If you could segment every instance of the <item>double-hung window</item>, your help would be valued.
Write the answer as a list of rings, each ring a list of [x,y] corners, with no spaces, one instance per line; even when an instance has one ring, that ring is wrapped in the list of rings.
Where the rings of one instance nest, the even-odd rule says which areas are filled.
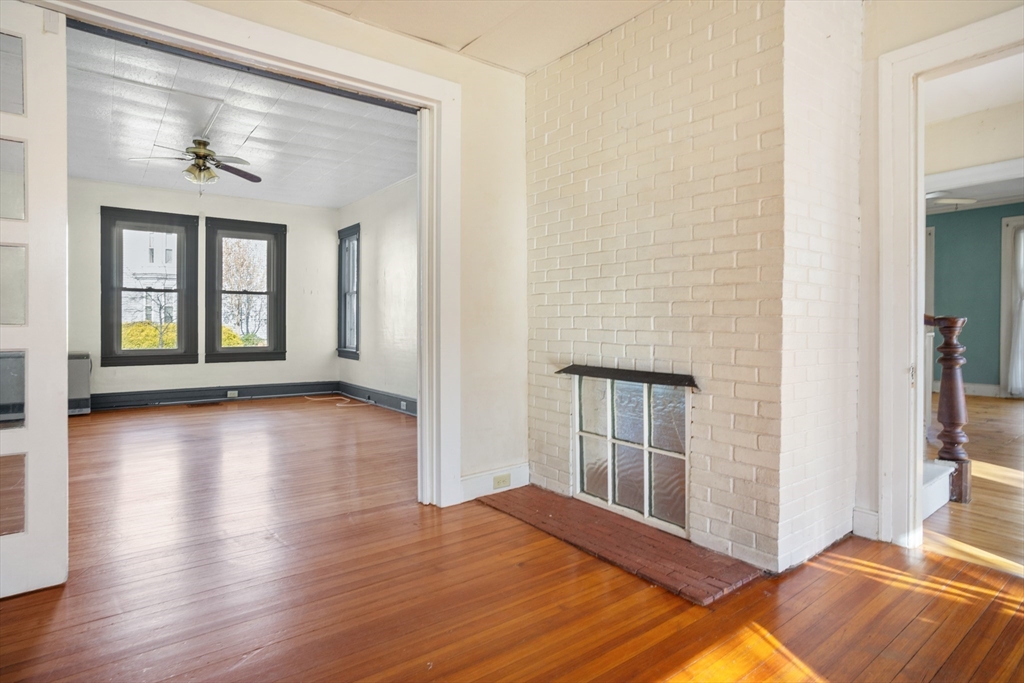
[[[339,357],[359,360],[359,247],[360,225],[356,224],[339,231],[339,282],[338,343],[337,353]]]
[[[107,207],[101,207],[101,366],[117,366],[198,363],[197,289],[198,257],[198,217]],[[152,257],[158,249],[166,255],[162,261]]]
[[[285,301],[286,225],[217,218],[206,218],[206,265],[206,362],[285,360]]]

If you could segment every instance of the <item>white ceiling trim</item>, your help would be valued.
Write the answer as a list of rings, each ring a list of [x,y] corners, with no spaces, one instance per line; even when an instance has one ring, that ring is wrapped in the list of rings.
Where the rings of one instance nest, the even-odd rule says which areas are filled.
[[[615,29],[663,0],[304,0],[309,3],[340,13],[352,19],[421,40],[488,64],[521,74],[529,74]]]

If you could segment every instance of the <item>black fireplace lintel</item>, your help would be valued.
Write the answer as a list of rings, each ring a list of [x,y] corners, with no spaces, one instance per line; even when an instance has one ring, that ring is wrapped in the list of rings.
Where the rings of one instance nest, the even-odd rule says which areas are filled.
[[[672,386],[687,386],[699,391],[699,387],[695,378],[691,375],[657,372],[598,367],[573,364],[557,371],[556,374],[563,374],[605,379]]]

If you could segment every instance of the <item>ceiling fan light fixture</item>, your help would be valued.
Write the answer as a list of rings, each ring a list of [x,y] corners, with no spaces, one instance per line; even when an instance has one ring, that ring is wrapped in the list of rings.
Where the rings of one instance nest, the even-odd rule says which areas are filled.
[[[219,178],[214,171],[210,167],[201,168],[194,163],[181,172],[184,178],[195,184],[204,185],[215,184]]]

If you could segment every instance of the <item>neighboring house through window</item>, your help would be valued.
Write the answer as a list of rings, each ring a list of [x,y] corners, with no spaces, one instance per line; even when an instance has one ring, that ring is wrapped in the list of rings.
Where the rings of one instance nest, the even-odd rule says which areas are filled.
[[[106,207],[101,208],[101,366],[147,365],[198,362],[197,287],[198,259],[198,217]],[[171,257],[162,263],[154,263],[155,248],[162,248]]]
[[[356,224],[339,231],[339,313],[338,346],[337,353],[339,357],[358,360],[359,356],[359,247],[360,225]]]
[[[206,280],[206,362],[285,360],[285,242],[287,229],[285,225],[216,218],[206,218],[207,247],[206,254],[207,275]]]

